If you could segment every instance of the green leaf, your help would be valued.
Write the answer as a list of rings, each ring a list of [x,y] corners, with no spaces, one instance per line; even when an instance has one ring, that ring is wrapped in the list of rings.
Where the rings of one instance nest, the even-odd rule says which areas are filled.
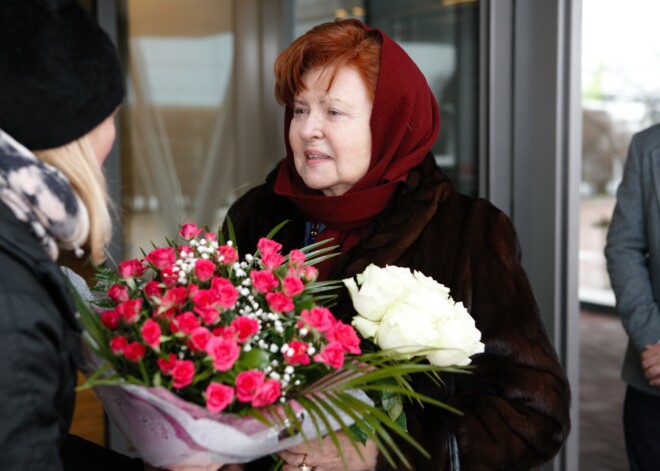
[[[238,363],[241,369],[249,370],[252,369],[264,369],[269,365],[270,361],[270,356],[267,352],[257,349],[253,349],[248,352],[243,352],[240,357]]]

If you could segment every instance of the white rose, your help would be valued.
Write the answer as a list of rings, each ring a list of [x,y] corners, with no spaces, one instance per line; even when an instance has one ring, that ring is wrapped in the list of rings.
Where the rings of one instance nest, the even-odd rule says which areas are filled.
[[[368,339],[372,339],[376,334],[379,328],[380,323],[371,321],[363,317],[358,315],[353,318],[352,323],[353,327],[358,331],[363,338]]]
[[[438,293],[442,295],[447,298],[451,297],[450,296],[450,289],[447,287],[441,284],[434,279],[425,275],[418,271],[414,271],[413,275],[415,279],[421,286]]]
[[[484,345],[481,341],[481,333],[476,327],[473,319],[463,304],[454,302],[447,287],[417,271],[411,273],[410,269],[391,266],[382,268],[371,265],[358,277],[357,283],[352,279],[344,280],[353,300],[358,315],[354,317],[353,324],[363,337],[371,339],[384,350],[391,350],[409,357],[416,355],[425,355],[430,363],[439,366],[464,366],[471,362],[470,356],[484,351]]]
[[[414,279],[411,275],[410,270],[404,268],[391,266],[381,268],[371,263],[363,273],[357,276],[357,282],[351,278],[343,280],[350,293],[354,307],[360,315],[374,322],[380,321],[388,308],[392,304],[404,293],[407,288],[414,286]]]
[[[443,347],[441,334],[439,330],[438,321],[446,317],[453,304],[447,294],[447,290],[436,289],[440,284],[434,283],[419,284],[400,298],[398,303],[390,307],[381,322],[381,326],[375,337],[376,342],[382,349],[391,349],[401,353],[425,353]]]
[[[427,358],[431,364],[442,366],[450,366],[454,365],[461,366],[468,365],[471,361],[470,357],[479,353],[483,353],[485,347],[481,341],[481,333],[476,327],[474,320],[465,308],[462,303],[456,303],[451,310],[446,310],[444,315],[434,317],[436,329],[439,333],[440,339],[438,344],[441,348],[428,354]]]
[[[393,350],[399,353],[414,354],[436,346],[439,341],[439,336],[432,319],[427,313],[408,303],[400,303],[388,310],[381,322],[380,327],[375,336],[375,341],[383,350]]]

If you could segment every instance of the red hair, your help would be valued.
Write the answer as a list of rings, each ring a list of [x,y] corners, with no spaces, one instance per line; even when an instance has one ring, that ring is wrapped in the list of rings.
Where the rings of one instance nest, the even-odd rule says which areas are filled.
[[[294,96],[300,91],[305,89],[301,78],[305,72],[318,67],[329,67],[328,90],[331,86],[340,67],[351,66],[357,70],[364,82],[373,101],[380,67],[381,39],[377,33],[366,31],[359,20],[348,19],[320,24],[298,38],[280,54],[274,65],[275,81],[275,98],[281,104],[292,108]]]

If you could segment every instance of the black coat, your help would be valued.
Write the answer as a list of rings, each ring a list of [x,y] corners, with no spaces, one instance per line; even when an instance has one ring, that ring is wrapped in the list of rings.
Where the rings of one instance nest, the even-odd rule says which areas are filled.
[[[416,469],[434,471],[448,469],[446,429],[450,429],[457,437],[462,471],[528,470],[548,461],[558,452],[570,429],[569,411],[570,393],[567,379],[544,329],[530,285],[520,263],[520,247],[510,219],[486,200],[470,198],[455,192],[449,181],[429,155],[420,166],[410,172],[408,182],[402,185],[383,212],[365,228],[357,245],[337,259],[329,279],[342,279],[362,272],[370,263],[408,267],[417,270],[449,287],[453,298],[464,303],[475,320],[485,344],[485,353],[473,357],[474,374],[447,375],[448,388],[440,388],[424,380],[417,380],[417,389],[447,402],[464,413],[461,417],[430,406],[421,409],[409,404],[406,411],[410,433],[432,456],[430,460],[410,451]],[[292,220],[276,236],[286,251],[303,245],[305,219],[291,202],[273,193],[274,171],[265,184],[249,191],[230,208],[229,215],[235,228],[239,252],[253,251],[257,241],[283,220]],[[344,289],[333,312],[338,317],[349,321],[353,314],[350,298]]]
[[[74,408],[77,371],[81,358],[81,328],[73,301],[58,265],[52,261],[29,231],[28,226],[17,220],[7,206],[0,202],[0,468],[4,471],[45,470],[100,470],[105,469],[142,470],[142,461],[133,460],[68,434]]]

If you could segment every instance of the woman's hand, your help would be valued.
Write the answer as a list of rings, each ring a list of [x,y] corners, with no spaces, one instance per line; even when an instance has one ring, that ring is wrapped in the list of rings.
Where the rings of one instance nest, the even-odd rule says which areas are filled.
[[[303,463],[314,471],[363,471],[375,469],[378,454],[376,445],[371,441],[367,441],[365,445],[357,444],[362,456],[360,456],[346,435],[342,432],[337,432],[337,438],[346,460],[346,467],[335,445],[327,435],[323,440],[313,440],[306,444],[304,443],[278,453],[286,463],[282,471],[300,471]]]
[[[660,344],[653,344],[647,346],[643,351],[641,355],[641,360],[644,373],[651,386],[660,386]]]

